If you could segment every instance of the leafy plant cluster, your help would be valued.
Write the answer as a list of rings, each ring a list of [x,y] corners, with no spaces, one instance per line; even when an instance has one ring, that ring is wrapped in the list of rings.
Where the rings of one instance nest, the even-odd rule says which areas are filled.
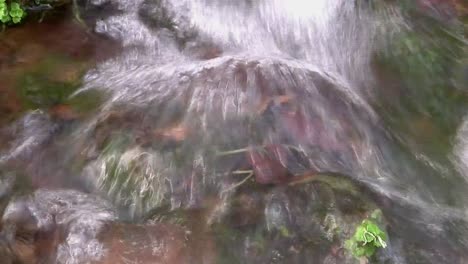
[[[0,20],[1,24],[5,25],[13,23],[16,24],[20,23],[26,15],[26,13],[20,3],[15,1],[0,0]]]
[[[370,219],[366,219],[357,227],[353,236],[348,240],[345,243],[346,248],[351,252],[354,257],[359,258],[364,257],[368,258],[372,257],[379,248],[387,248],[387,234],[378,226],[376,216],[375,218],[373,213]]]

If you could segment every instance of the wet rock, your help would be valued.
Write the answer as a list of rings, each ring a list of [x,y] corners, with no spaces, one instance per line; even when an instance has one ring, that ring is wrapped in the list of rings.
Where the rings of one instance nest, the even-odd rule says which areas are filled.
[[[291,188],[277,189],[271,192],[267,197],[265,212],[265,218],[268,230],[273,231],[278,231],[287,236],[298,236],[307,241],[310,239],[320,241],[322,240],[333,239],[333,233],[336,223],[332,223],[336,220],[326,212],[334,209],[333,191],[324,185],[308,184],[309,185]],[[325,229],[330,227],[330,230]]]
[[[77,112],[69,105],[63,104],[59,104],[50,108],[49,111],[50,115],[55,118],[58,119],[65,121],[69,121],[76,120],[79,116]]]
[[[47,108],[51,102],[64,101],[66,94],[70,92],[60,93],[74,86],[73,91],[80,82],[82,73],[96,61],[108,57],[111,52],[107,52],[113,50],[111,42],[88,32],[71,18],[64,18],[60,16],[50,20],[46,19],[41,23],[31,22],[18,27],[12,27],[2,33],[0,44],[0,78],[2,82],[0,89],[0,124],[4,125],[17,118],[28,109],[35,110],[38,106]],[[71,1],[52,1],[42,1],[40,2],[53,5]]]
[[[106,264],[119,263],[130,260],[135,263],[149,264],[152,263],[191,263],[188,247],[186,239],[187,235],[183,229],[174,226],[156,225],[149,226],[137,225],[113,224],[105,227],[99,239],[105,245],[108,253],[103,258],[99,260],[98,264]]]
[[[9,198],[12,194],[15,181],[15,176],[11,173],[9,173],[0,169],[0,201],[2,201]]]
[[[255,190],[247,189],[236,195],[233,199],[232,205],[230,206],[228,215],[224,217],[229,221],[230,225],[242,227],[256,225],[260,223],[264,218],[264,214],[265,202],[262,194],[259,190]]]
[[[26,194],[31,192],[32,188],[30,180],[18,170],[13,166],[8,166],[6,162],[0,165],[0,202],[4,205],[1,210],[3,210],[10,201],[12,199],[16,196]],[[0,211],[0,215],[3,215],[3,211]]]
[[[101,6],[110,2],[112,1],[110,0],[90,0],[88,1],[91,5],[100,6]]]
[[[238,198],[242,203],[233,203],[229,208],[229,213],[225,215],[226,219],[221,218],[218,223],[213,226],[221,258],[226,259],[232,259],[234,263],[256,262],[263,263],[306,263],[310,262],[325,263],[360,263],[345,249],[344,242],[352,236],[357,226],[377,207],[373,201],[355,184],[341,184],[330,179],[319,181],[307,182],[274,188],[254,189],[248,186],[241,187],[237,194],[233,196],[234,202]],[[260,210],[263,215],[256,215]],[[352,202],[354,205],[345,205]],[[230,253],[225,250],[229,249]]]
[[[150,153],[141,148],[125,149],[127,143],[118,142],[114,142],[92,163],[86,168],[85,173],[90,172],[86,175],[88,183],[93,187],[92,191],[99,193],[108,197],[113,200],[115,204],[121,208],[125,208],[130,218],[135,218],[140,216],[152,209],[168,202],[167,198],[170,186],[166,180],[162,173],[170,173],[169,169],[165,170],[163,169],[159,170],[164,164],[170,160],[171,154]]]
[[[243,180],[230,174],[234,171],[253,170],[258,184],[282,184],[304,171],[337,171],[353,175],[361,169],[358,156],[370,153],[367,126],[373,125],[365,104],[339,84],[333,77],[287,60],[252,59],[241,56],[224,56],[207,61],[197,61],[175,67],[171,65],[161,66],[142,65],[134,68],[135,74],[120,75],[119,71],[111,70],[113,78],[102,78],[105,73],[90,80],[89,87],[105,87],[99,91],[108,92],[111,97],[92,120],[80,129],[78,139],[74,138],[80,154],[88,153],[85,168],[95,167],[98,173],[87,173],[85,181],[94,187],[94,191],[115,197],[127,197],[118,200],[128,202],[127,206],[136,206],[143,213],[161,205],[162,200],[176,206],[193,206],[208,192],[224,192],[227,182],[234,184]],[[219,154],[248,148],[258,149],[230,155]],[[147,190],[155,196],[140,195],[140,190]],[[123,137],[123,143],[113,150],[119,140]],[[133,177],[121,176],[127,172],[132,172]],[[114,172],[123,173],[118,178]],[[132,88],[137,82],[139,88]]]
[[[72,0],[41,0],[40,2],[43,4],[49,4],[53,6],[59,6],[69,4],[73,3],[72,2]]]
[[[214,237],[209,220],[213,211],[213,207],[217,201],[213,200],[211,206],[205,205],[205,208],[192,208],[184,209],[182,208],[172,209],[168,206],[162,206],[152,211],[148,214],[144,223],[151,226],[154,225],[167,225],[182,228],[185,232],[185,238],[186,246],[189,250],[186,252],[189,254],[191,263],[218,263],[220,259],[217,259],[217,249],[218,247],[215,242]]]
[[[185,46],[183,50],[184,54],[195,59],[202,60],[208,60],[216,58],[221,57],[223,53],[223,49],[220,47],[208,41],[202,41],[196,40],[194,41],[190,41],[186,43],[185,42]]]
[[[285,183],[290,179],[290,174],[287,168],[288,167],[287,160],[288,151],[285,147],[272,145],[269,145],[264,148],[258,149],[252,149],[247,152],[247,158],[253,169],[256,181],[261,184],[278,184]]]
[[[426,14],[445,21],[449,21],[455,19],[457,15],[457,11],[455,1],[451,0],[417,0],[417,4],[421,11],[425,12]]]
[[[16,259],[22,264],[47,263],[94,263],[99,264],[122,263],[129,261],[133,263],[213,263],[213,244],[206,240],[202,246],[198,241],[199,237],[185,228],[171,224],[158,223],[143,225],[124,223],[118,221],[116,213],[108,203],[95,196],[85,194],[69,190],[39,190],[29,196],[19,197],[9,204],[2,218],[2,229],[0,243],[0,254]]]
[[[103,245],[95,239],[105,222],[116,220],[115,213],[108,204],[98,198],[73,191],[64,191],[40,190],[28,196],[17,198],[8,205],[2,218],[3,228],[2,233],[8,234],[10,247],[18,259],[25,263],[36,263],[42,261],[64,263],[70,261],[69,263],[80,263],[84,261],[98,260],[103,253]]]
[[[6,239],[5,239],[3,235],[0,235],[0,258],[2,261],[2,263],[8,264],[12,264],[16,263],[16,259],[12,251],[11,250],[10,246]],[[0,227],[1,229],[1,224]]]
[[[3,41],[0,41],[0,69],[6,68],[11,62],[14,56],[14,51],[12,47],[7,43]]]
[[[37,151],[44,146],[54,133],[58,131],[58,126],[51,120],[50,116],[42,111],[32,111],[27,113],[20,119],[10,126],[5,129],[5,133],[11,137],[11,141],[9,142],[10,148],[4,155],[0,156],[2,161],[6,162],[11,161],[30,161],[33,157],[32,153]]]
[[[146,0],[141,5],[139,11],[139,15],[144,22],[151,27],[157,29],[161,29],[163,28],[171,30],[175,35],[177,39],[186,41],[187,39],[192,38],[196,35],[196,32],[192,25],[187,13],[188,9],[188,3],[184,1],[160,0]],[[185,10],[187,12],[181,12],[181,10]]]
[[[4,210],[6,207],[10,199],[13,194],[14,185],[16,180],[14,175],[10,173],[3,171],[0,167],[0,215],[3,215]],[[0,225],[0,230],[1,228],[1,223]]]
[[[415,244],[409,243],[404,245],[405,247],[404,252],[402,252],[406,259],[407,263],[417,264],[430,263],[458,263],[462,264],[466,263],[459,255],[455,254],[447,254],[447,252],[444,252],[444,249],[440,249],[435,247],[431,249],[424,248],[421,244],[417,243]]]
[[[80,85],[82,73],[86,66],[84,64],[76,63],[58,58],[49,58],[39,62],[35,68],[29,71],[24,72],[18,81],[22,97],[28,107],[35,109],[38,108],[46,108],[66,102],[68,98],[78,87]]]

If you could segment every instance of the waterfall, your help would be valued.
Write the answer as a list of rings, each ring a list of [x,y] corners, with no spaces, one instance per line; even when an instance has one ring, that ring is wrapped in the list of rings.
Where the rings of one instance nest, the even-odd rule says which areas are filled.
[[[116,56],[99,63],[84,76],[84,84],[73,96],[96,91],[105,98],[95,113],[63,132],[49,119],[38,114],[26,116],[12,128],[18,138],[6,155],[0,155],[1,162],[33,159],[43,145],[50,146],[31,167],[33,172],[44,175],[54,170],[41,167],[43,159],[59,156],[55,166],[69,166],[61,174],[74,173],[71,177],[57,176],[68,183],[112,201],[120,211],[121,217],[133,222],[160,208],[200,210],[214,196],[221,201],[207,221],[218,223],[216,219],[227,219],[238,187],[250,181],[264,186],[294,182],[305,175],[331,175],[360,188],[359,197],[370,197],[372,207],[381,208],[389,224],[390,246],[379,258],[396,263],[409,263],[417,257],[434,264],[447,260],[460,264],[467,246],[467,223],[467,122],[459,128],[452,155],[452,163],[443,164],[401,140],[401,135],[383,119],[377,108],[379,89],[391,89],[377,79],[374,60],[377,52],[387,48],[387,43],[398,34],[415,30],[401,9],[385,0],[379,8],[370,8],[366,1],[327,0],[89,0],[87,8],[108,8],[114,11],[95,18],[94,31],[119,43],[122,51]],[[280,234],[288,238],[288,230],[280,229],[293,218],[282,217],[283,211],[295,212],[294,199],[288,196],[289,184],[267,193],[263,196],[266,232],[278,228]],[[340,225],[350,234],[345,220],[355,223],[357,219],[335,211],[335,202],[330,202],[328,214],[318,227],[331,246],[333,236],[328,225]],[[308,190],[303,212],[329,195],[319,187]],[[276,167],[264,169],[265,156],[276,161]],[[240,245],[250,245],[252,237],[246,235]],[[47,156],[47,150],[56,155]],[[31,126],[36,133],[31,136]]]

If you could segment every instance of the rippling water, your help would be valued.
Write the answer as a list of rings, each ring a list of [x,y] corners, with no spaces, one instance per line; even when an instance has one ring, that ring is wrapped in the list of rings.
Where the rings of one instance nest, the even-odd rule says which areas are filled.
[[[417,144],[382,114],[379,94],[393,93],[392,83],[383,82],[374,60],[375,53],[387,48],[387,41],[400,34],[419,30],[397,5],[386,4],[376,9],[350,1],[214,0],[95,0],[87,2],[87,8],[97,13],[92,17],[95,32],[117,41],[122,47],[120,54],[98,64],[85,75],[83,85],[72,97],[96,91],[105,96],[102,104],[89,116],[78,121],[64,124],[39,111],[28,113],[8,129],[15,135],[10,148],[0,156],[0,160],[6,164],[28,164],[27,169],[37,187],[71,187],[100,195],[117,206],[121,218],[136,222],[156,208],[167,206],[173,210],[205,208],[214,197],[222,201],[206,222],[228,215],[230,200],[236,196],[235,185],[244,178],[235,175],[252,169],[256,183],[270,185],[293,181],[306,174],[336,174],[362,187],[384,213],[389,225],[390,247],[385,254],[389,263],[465,263],[468,244],[467,205],[468,150],[466,122],[458,122],[459,127],[451,137],[446,151],[441,150],[436,155]],[[266,227],[277,224],[267,219],[277,212],[274,199],[289,200],[273,193],[266,197]],[[399,96],[421,101],[404,90],[416,87],[404,87]],[[272,155],[279,165],[262,164],[266,156]],[[308,197],[302,211],[306,212],[307,202],[317,202]],[[264,152],[256,163],[258,149]],[[292,212],[295,204],[284,205]],[[388,96],[388,103],[393,103],[395,97]],[[307,263],[297,258],[294,263]],[[391,117],[397,116],[387,107]],[[427,132],[422,128],[415,134]]]

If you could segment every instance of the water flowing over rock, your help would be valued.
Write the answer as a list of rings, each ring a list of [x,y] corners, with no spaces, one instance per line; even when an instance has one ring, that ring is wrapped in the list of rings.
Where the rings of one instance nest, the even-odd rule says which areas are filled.
[[[390,78],[396,85],[387,82],[388,73],[376,66],[391,50],[409,61],[391,61],[424,81],[437,74],[456,79],[451,71],[437,68],[452,62],[432,49],[432,35],[420,27],[423,19],[434,22],[441,31],[458,23],[451,12],[416,12],[420,19],[411,20],[412,8],[439,7],[428,0],[402,6],[393,1],[217,0],[90,0],[77,3],[90,27],[97,33],[120,44],[119,54],[98,63],[85,74],[82,86],[69,98],[99,95],[98,106],[85,114],[77,114],[63,103],[46,111],[29,112],[2,132],[12,138],[0,152],[0,164],[16,168],[31,178],[33,187],[72,187],[97,196],[86,195],[77,191],[40,190],[11,202],[4,213],[3,222],[21,224],[53,238],[44,244],[46,255],[59,263],[83,263],[85,258],[98,263],[115,263],[127,257],[143,264],[149,256],[162,263],[214,263],[220,259],[229,263],[358,263],[343,246],[358,225],[376,210],[383,211],[382,225],[389,235],[388,248],[379,251],[374,260],[379,263],[461,263],[467,259],[467,163],[466,122],[459,127],[455,142],[434,144],[431,118],[445,121],[439,106],[413,98],[421,93],[447,98],[464,93],[462,88],[444,97],[429,82]],[[0,239],[0,254],[39,257],[18,245],[3,247]],[[410,132],[392,126],[399,113],[405,113],[412,124]],[[431,48],[423,58],[412,56],[414,47]],[[428,62],[422,73],[413,69],[414,61]],[[458,53],[460,35],[452,36],[454,44],[453,54]],[[433,146],[452,157],[430,155]],[[448,124],[464,113],[457,108]],[[415,37],[414,32],[427,35],[423,42]],[[57,226],[67,226],[65,234],[57,233]],[[408,140],[407,135],[412,133],[421,139]],[[428,147],[417,145],[426,139]],[[199,238],[206,244],[196,245]]]
[[[192,263],[199,258],[204,263],[214,263],[209,253],[190,251],[189,246],[191,233],[183,228],[172,225],[159,224],[145,225],[138,225],[119,222],[115,212],[110,204],[94,196],[70,190],[53,190],[41,189],[28,196],[19,197],[9,204],[2,218],[2,228],[0,244],[0,252],[5,261],[19,261],[13,263],[53,263],[68,264],[95,263],[103,264],[132,262],[133,263]]]

